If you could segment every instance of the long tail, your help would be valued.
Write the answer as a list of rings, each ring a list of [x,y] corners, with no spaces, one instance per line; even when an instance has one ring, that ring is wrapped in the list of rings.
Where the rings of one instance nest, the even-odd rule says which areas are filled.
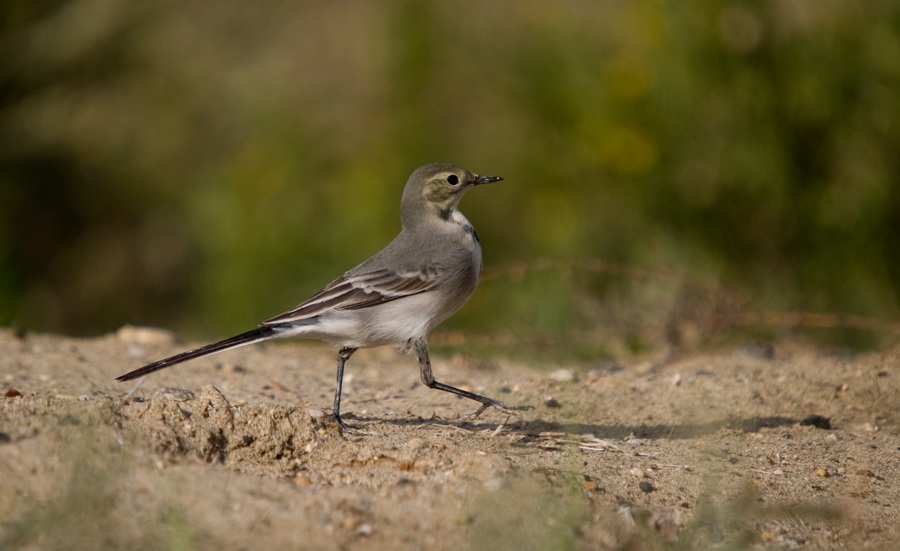
[[[173,365],[204,356],[262,341],[278,336],[280,332],[276,326],[261,326],[255,329],[227,339],[191,350],[154,362],[115,378],[119,381],[126,381],[138,378]]]

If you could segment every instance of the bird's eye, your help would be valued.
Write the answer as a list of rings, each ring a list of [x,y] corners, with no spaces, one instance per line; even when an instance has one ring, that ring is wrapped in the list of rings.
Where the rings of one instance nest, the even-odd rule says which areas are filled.
[[[452,185],[458,185],[459,181],[459,178],[455,175],[450,175],[447,179],[448,182]]]

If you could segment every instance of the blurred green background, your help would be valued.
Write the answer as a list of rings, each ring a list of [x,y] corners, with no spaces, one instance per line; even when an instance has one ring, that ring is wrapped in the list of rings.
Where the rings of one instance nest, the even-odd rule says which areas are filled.
[[[489,335],[499,343],[540,348],[574,344],[588,356],[642,348],[751,324],[764,334],[797,330],[789,313],[815,313],[826,328],[852,315],[877,320],[862,339],[882,339],[899,315],[900,262],[900,2],[890,1],[784,0],[773,1],[617,2],[543,0],[332,2],[6,0],[0,14],[0,324],[79,335],[101,334],[127,323],[166,326],[189,338],[223,337],[289,308],[387,243],[397,233],[399,195],[411,170],[431,161],[452,161],[480,173],[502,175],[506,181],[471,192],[461,204],[484,243],[487,277],[469,305],[446,324],[450,334]]]

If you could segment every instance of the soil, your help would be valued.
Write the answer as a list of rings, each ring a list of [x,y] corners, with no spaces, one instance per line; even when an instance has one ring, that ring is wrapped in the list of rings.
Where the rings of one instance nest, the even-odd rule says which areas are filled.
[[[898,352],[836,355],[794,341],[689,353],[679,357],[587,365],[528,365],[511,360],[433,355],[437,380],[532,409],[511,415],[493,409],[470,419],[478,404],[419,384],[416,359],[388,349],[361,350],[348,363],[343,406],[352,431],[342,431],[329,415],[334,385],[335,351],[323,345],[293,342],[253,346],[173,367],[149,378],[130,398],[123,399],[132,384],[115,382],[114,376],[186,348],[164,330],[125,327],[114,335],[91,339],[0,331],[0,490],[0,549],[695,549],[895,549],[900,535],[900,376],[896,369]]]

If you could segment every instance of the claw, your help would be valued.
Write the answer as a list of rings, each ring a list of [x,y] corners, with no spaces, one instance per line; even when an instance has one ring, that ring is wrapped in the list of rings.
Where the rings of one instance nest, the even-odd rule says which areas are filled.
[[[339,416],[341,415],[334,414],[333,417],[343,431],[352,431],[352,427],[343,421],[343,419]]]

